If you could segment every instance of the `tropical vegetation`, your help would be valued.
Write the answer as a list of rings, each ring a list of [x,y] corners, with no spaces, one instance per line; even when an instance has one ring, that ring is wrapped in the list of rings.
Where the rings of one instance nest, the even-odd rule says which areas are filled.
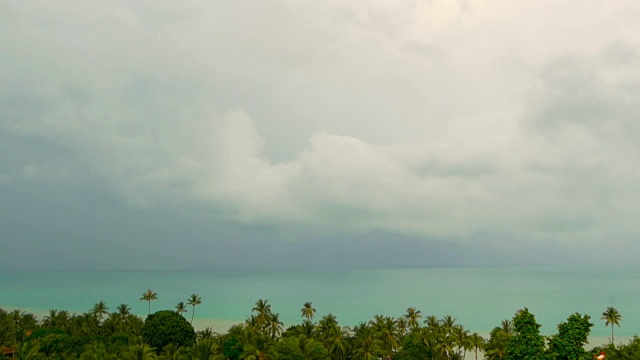
[[[612,307],[608,307],[603,313],[601,319],[606,321],[605,325],[607,326],[611,325],[611,332],[612,334],[611,339],[611,343],[614,343],[614,325],[616,325],[620,328],[620,323],[622,320],[622,318],[620,314],[616,308]]]
[[[440,317],[426,314],[414,307],[409,307],[403,315],[396,317],[377,315],[369,321],[347,326],[341,325],[335,315],[328,314],[316,320],[316,310],[311,302],[305,303],[300,310],[301,322],[286,327],[267,299],[259,299],[244,322],[234,325],[225,333],[217,333],[208,328],[196,332],[191,324],[196,306],[202,304],[202,299],[195,293],[184,302],[180,302],[174,309],[149,312],[145,319],[131,313],[131,308],[126,304],[121,304],[111,313],[105,301],[99,301],[86,313],[76,314],[63,310],[50,310],[42,319],[18,309],[8,311],[0,308],[0,347],[6,355],[19,359],[137,359],[278,360],[308,359],[315,360],[370,360],[387,359],[410,360],[453,360],[466,359],[511,360],[574,360],[587,360],[605,351],[607,359],[640,359],[640,338],[635,337],[626,344],[614,345],[613,340],[607,346],[584,350],[593,324],[589,315],[574,313],[557,326],[558,332],[550,336],[540,335],[540,326],[531,312],[524,308],[495,327],[486,337],[467,328],[450,315]],[[605,326],[621,325],[622,317],[616,308],[607,308],[602,317]],[[158,298],[155,292],[148,290],[141,299],[150,302]],[[182,315],[191,306],[191,322]]]

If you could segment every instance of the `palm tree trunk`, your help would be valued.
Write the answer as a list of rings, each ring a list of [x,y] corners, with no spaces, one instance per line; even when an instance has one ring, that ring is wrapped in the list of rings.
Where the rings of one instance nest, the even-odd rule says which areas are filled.
[[[150,301],[152,300],[148,300],[148,312],[150,316]]]
[[[194,318],[195,312],[195,305],[191,306],[193,307],[192,314],[191,325],[192,323]]]
[[[476,347],[475,350],[475,360],[478,360],[478,347]]]
[[[12,359],[16,358],[15,357],[15,353],[18,345],[17,341],[18,333],[18,321],[16,321],[15,324],[15,338],[12,355]]]
[[[611,337],[612,341],[612,344],[614,344],[614,332],[613,323],[611,324],[612,334],[612,339]]]

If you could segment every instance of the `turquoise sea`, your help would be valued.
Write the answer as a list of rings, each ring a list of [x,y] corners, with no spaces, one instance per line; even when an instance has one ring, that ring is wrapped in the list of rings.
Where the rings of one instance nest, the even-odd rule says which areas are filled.
[[[121,303],[129,304],[135,314],[147,315],[147,302],[138,301],[145,289],[151,288],[158,293],[158,300],[151,303],[152,310],[170,309],[193,293],[199,294],[204,302],[196,308],[194,324],[213,326],[217,330],[226,329],[230,323],[244,321],[257,299],[267,299],[272,305],[272,310],[281,314],[281,319],[288,325],[300,322],[300,309],[305,301],[312,301],[319,317],[332,312],[342,325],[352,326],[361,321],[367,321],[377,314],[401,316],[409,306],[416,306],[424,315],[433,314],[439,317],[450,314],[471,331],[487,333],[505,318],[511,318],[518,309],[528,307],[542,325],[542,332],[548,334],[555,332],[557,324],[575,311],[590,314],[595,325],[592,332],[594,337],[607,337],[611,332],[599,318],[606,306],[615,306],[623,316],[622,328],[615,328],[616,336],[627,337],[640,333],[640,268],[546,267],[472,267],[464,268],[285,270],[234,270],[123,272],[30,272],[0,273],[0,306],[7,308],[22,308],[40,315],[49,309],[65,309],[78,313],[87,311],[98,301],[105,300],[112,311]],[[190,307],[186,316],[192,316]]]

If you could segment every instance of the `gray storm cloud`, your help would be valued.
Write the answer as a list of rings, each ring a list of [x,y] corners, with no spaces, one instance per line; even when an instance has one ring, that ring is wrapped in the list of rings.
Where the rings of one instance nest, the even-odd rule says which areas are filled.
[[[135,207],[152,208],[176,204],[208,208],[216,218],[248,225],[307,226],[321,230],[359,233],[377,231],[466,242],[493,236],[511,247],[514,242],[564,242],[629,241],[639,233],[634,217],[640,192],[640,171],[635,165],[639,149],[640,69],[639,37],[633,35],[640,18],[640,9],[633,0],[604,4],[581,1],[520,3],[470,0],[422,2],[323,1],[308,5],[294,1],[252,2],[80,2],[53,5],[47,2],[1,3],[0,129],[15,136],[51,142],[71,153],[63,163],[48,164],[16,159],[0,170],[0,186],[7,188],[30,177],[70,177],[66,169],[79,162]]]

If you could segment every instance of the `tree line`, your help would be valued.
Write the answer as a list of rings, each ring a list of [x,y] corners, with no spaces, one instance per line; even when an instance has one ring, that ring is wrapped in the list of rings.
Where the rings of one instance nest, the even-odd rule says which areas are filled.
[[[614,326],[619,326],[623,319],[617,309],[610,307],[603,312],[602,321],[612,330],[610,345],[584,350],[593,324],[589,315],[574,313],[557,326],[557,334],[543,337],[534,315],[524,308],[494,328],[486,338],[475,332],[471,332],[450,315],[439,318],[433,315],[425,315],[414,307],[409,307],[404,315],[397,317],[377,315],[372,320],[349,327],[341,325],[332,313],[316,320],[316,310],[311,302],[305,303],[300,310],[302,322],[287,328],[267,300],[258,300],[244,322],[233,326],[225,333],[216,333],[209,328],[196,332],[192,325],[196,307],[202,303],[201,297],[194,293],[184,302],[178,303],[174,309],[151,312],[151,302],[157,299],[157,293],[147,290],[139,300],[148,302],[148,314],[145,320],[131,313],[131,307],[121,303],[112,313],[104,301],[97,302],[90,311],[80,314],[72,314],[65,310],[51,310],[42,319],[18,309],[11,311],[0,310],[0,347],[5,355],[17,359],[143,359],[264,360],[279,359],[342,360],[355,359],[442,360],[477,359],[500,360],[522,360],[591,359],[605,351],[607,359],[640,359],[640,338],[635,337],[626,344],[614,344]],[[188,309],[192,312],[190,321],[184,315]]]

